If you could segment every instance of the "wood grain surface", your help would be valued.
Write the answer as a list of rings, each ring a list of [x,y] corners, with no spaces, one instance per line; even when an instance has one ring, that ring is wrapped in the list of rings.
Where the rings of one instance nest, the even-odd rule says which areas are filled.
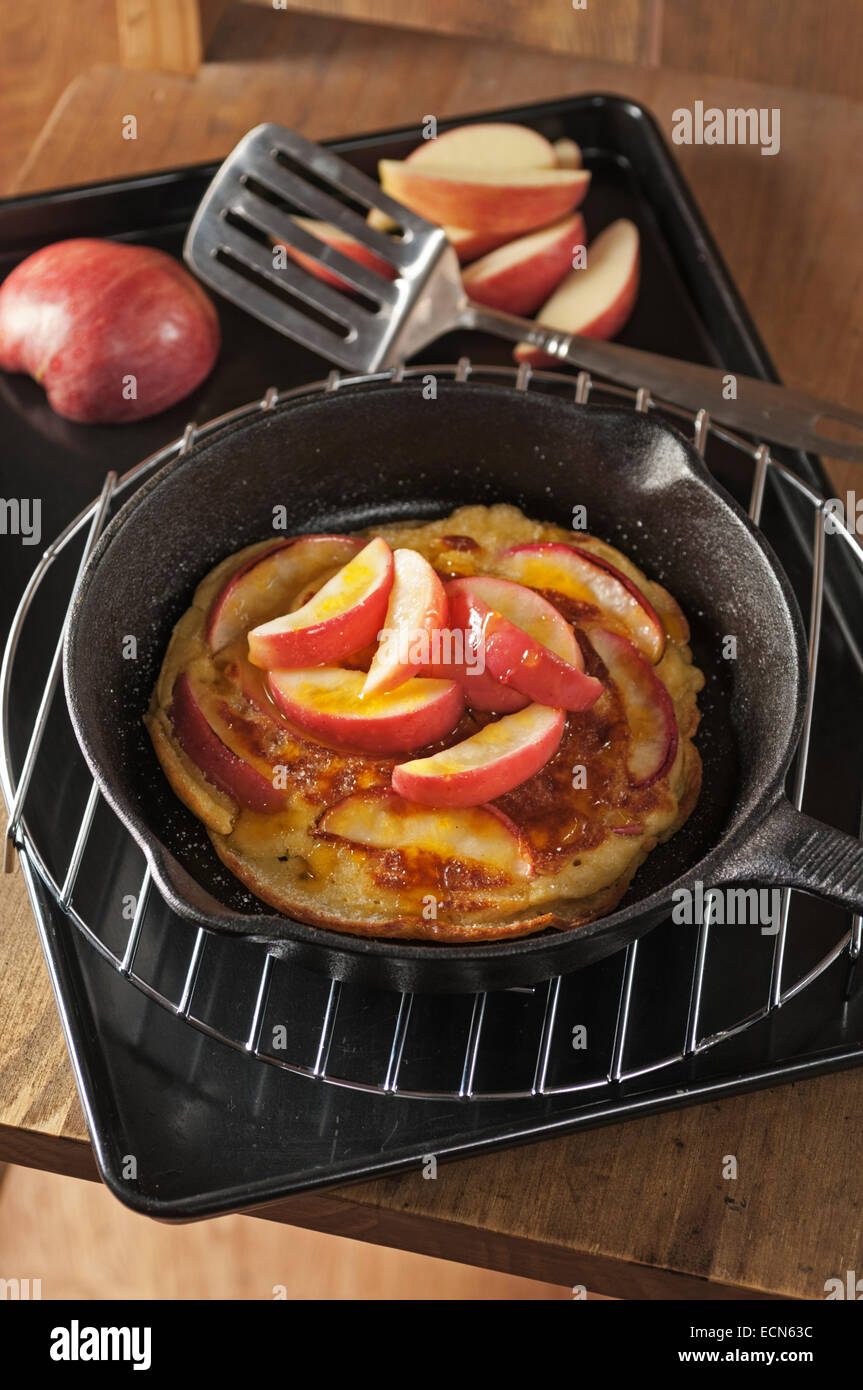
[[[178,1227],[156,1222],[121,1207],[104,1187],[17,1166],[9,1169],[0,1192],[0,1272],[40,1279],[42,1299],[99,1300],[301,1300],[558,1301],[572,1298],[568,1288],[402,1250],[394,1250],[318,1231],[232,1216]]]
[[[472,0],[468,5],[462,0],[276,0],[277,8],[424,30],[429,32],[495,40],[562,53],[627,62],[645,61],[653,20],[661,8],[661,0],[551,0]],[[273,8],[272,0],[250,0],[254,4]]]
[[[668,133],[672,111],[697,99],[723,106],[781,106],[782,150],[774,159],[745,148],[680,147],[681,162],[786,381],[859,404],[863,379],[863,272],[857,244],[863,206],[862,182],[848,176],[863,145],[863,107],[852,102],[667,71],[575,62],[552,55],[293,16],[293,56],[271,63],[221,62],[188,79],[100,67],[76,81],[60,102],[19,174],[19,189],[35,189],[221,156],[244,130],[261,119],[278,119],[319,137],[576,92],[618,90],[649,104]],[[863,1266],[860,1167],[863,1090],[859,1073],[848,1072],[443,1167],[436,1183],[414,1174],[294,1200],[262,1216],[623,1296],[823,1296],[824,1279]],[[0,884],[0,953],[0,1159],[86,1175],[94,1169],[20,875]],[[731,1185],[720,1176],[723,1155],[736,1154],[741,1177]],[[121,117],[138,113],[139,141],[120,140]],[[856,476],[851,465],[835,474],[838,486],[853,485]]]

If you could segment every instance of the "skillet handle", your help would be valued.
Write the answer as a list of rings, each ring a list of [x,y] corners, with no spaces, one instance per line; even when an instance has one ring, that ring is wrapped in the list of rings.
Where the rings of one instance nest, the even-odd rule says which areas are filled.
[[[863,913],[863,842],[831,827],[795,809],[783,795],[773,806],[755,830],[733,850],[720,876],[722,882],[757,881],[766,884],[794,887],[857,913]]]

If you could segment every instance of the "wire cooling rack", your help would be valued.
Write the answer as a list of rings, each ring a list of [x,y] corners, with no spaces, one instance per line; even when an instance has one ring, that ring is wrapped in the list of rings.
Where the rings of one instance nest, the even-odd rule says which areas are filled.
[[[863,579],[863,548],[829,501],[761,445],[712,423],[707,415],[653,400],[649,392],[528,368],[474,367],[464,358],[454,366],[403,368],[358,377],[331,373],[327,380],[281,393],[272,387],[262,399],[196,426],[121,477],[109,472],[99,497],[71,522],[41,558],[16,611],[0,671],[0,780],[9,815],[4,868],[14,867],[13,847],[20,856],[32,899],[38,878],[74,927],[119,974],[190,1026],[262,1061],[320,1082],[420,1100],[514,1100],[594,1093],[694,1058],[779,1011],[845,956],[844,986],[827,1006],[838,1010],[850,995],[863,945],[863,918],[829,910],[814,935],[816,958],[790,949],[799,894],[783,889],[776,932],[747,958],[748,982],[718,1014],[711,988],[730,963],[710,914],[682,948],[666,923],[619,954],[580,972],[536,987],[470,996],[414,996],[371,992],[311,975],[249,942],[229,941],[172,915],[152,889],[147,863],[91,781],[64,870],[51,867],[48,847],[28,826],[28,799],[40,775],[39,757],[49,720],[63,718],[63,755],[84,765],[58,688],[65,618],[56,639],[23,757],[14,765],[9,717],[18,697],[15,661],[38,595],[62,557],[81,553],[64,614],[69,614],[85,562],[115,508],[160,467],[226,426],[286,400],[420,377],[491,380],[519,391],[567,392],[580,405],[599,394],[643,412],[660,411],[691,431],[694,444],[709,466],[716,447],[730,448],[748,466],[749,516],[761,523],[768,480],[774,484],[784,517],[810,567],[809,680],[802,738],[789,792],[799,809],[807,795],[816,693],[825,626],[863,678],[863,653],[850,621],[824,579],[830,547],[842,547],[856,579]],[[119,841],[141,860],[133,912],[120,940],[101,915],[78,910],[79,879],[89,854],[110,863],[105,845]],[[573,1021],[589,1015],[604,1044],[585,1060],[573,1042]],[[644,1027],[632,1028],[635,1015],[662,1000],[662,1023],[649,1029],[653,1047],[644,1047]],[[274,1041],[290,1015],[289,1043]]]

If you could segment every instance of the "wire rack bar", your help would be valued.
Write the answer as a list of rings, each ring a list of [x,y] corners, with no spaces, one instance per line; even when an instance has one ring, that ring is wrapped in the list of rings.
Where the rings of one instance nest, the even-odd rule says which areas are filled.
[[[475,1074],[487,1001],[487,993],[478,993],[474,1000],[458,1095],[463,1098],[470,1098],[473,1093]]]
[[[821,639],[824,583],[824,548],[825,530],[823,509],[819,507],[815,515],[813,572],[809,628],[809,665],[803,731],[798,751],[793,793],[793,803],[798,810],[802,808],[808,764],[817,675],[817,665]],[[779,930],[775,939],[770,995],[770,1001],[775,1007],[782,1000],[782,981],[791,899],[791,889],[783,888],[781,897]]]
[[[315,1060],[312,1072],[317,1077],[324,1077],[326,1073],[326,1067],[341,994],[341,983],[333,979],[330,987],[321,1028]]]
[[[257,991],[254,1011],[246,1045],[247,1050],[253,1053],[258,1053],[260,1046],[260,1037],[263,1024],[263,1017],[268,997],[273,965],[273,958],[269,953],[265,955],[263,968],[260,977]]]
[[[413,999],[412,993],[403,993],[400,998],[399,1008],[385,1077],[382,1089],[387,1092],[396,1092],[398,1084],[398,1077],[402,1061]]]
[[[90,529],[79,564],[72,592],[42,694],[17,787],[9,811],[6,842],[4,849],[4,871],[8,871],[11,849],[18,831],[21,816],[42,741],[49,712],[56,690],[61,664],[66,623],[77,593],[85,565],[104,526],[117,478],[116,472],[111,471],[106,476],[100,497],[95,509]]]
[[[59,897],[60,905],[65,909],[69,906],[88,839],[100,793],[95,781],[91,785],[84,812],[79,827],[71,858]]]
[[[784,890],[766,1002],[743,1019],[708,1036],[699,1036],[701,1007],[709,960],[710,914],[700,928],[681,1051],[628,1070],[624,1065],[638,961],[638,941],[628,947],[623,959],[615,1026],[607,1074],[597,1079],[549,1087],[548,1077],[559,1014],[562,978],[548,981],[530,1088],[520,1091],[478,1092],[475,1085],[488,1002],[487,994],[475,995],[458,1083],[449,1091],[400,1090],[399,1079],[411,1020],[412,995],[401,995],[383,1079],[376,1081],[348,1080],[327,1071],[343,987],[331,981],[310,1067],[270,1056],[261,1050],[261,1033],[276,961],[265,952],[249,1028],[233,1038],[190,1011],[209,932],[197,929],[178,1002],[169,998],[134,969],[151,902],[152,874],[144,867],[129,932],[121,954],[111,951],[75,908],[74,895],[100,796],[92,782],[62,883],[58,883],[29,832],[24,811],[50,708],[57,692],[65,619],[40,700],[20,772],[15,777],[10,750],[9,715],[12,674],[20,636],[37,590],[54,560],[87,529],[66,616],[72,609],[83,569],[117,499],[161,466],[232,423],[288,400],[358,385],[391,384],[431,373],[465,383],[476,373],[527,391],[534,387],[568,391],[576,404],[587,405],[595,390],[627,402],[642,414],[656,409],[690,424],[696,449],[703,455],[713,437],[748,455],[754,466],[748,515],[758,524],[770,474],[807,502],[815,513],[809,634],[810,656],[806,710],[792,796],[799,809],[805,793],[825,595],[825,499],[768,450],[711,421],[705,410],[695,413],[652,398],[646,387],[636,390],[594,380],[583,370],[575,377],[553,372],[534,372],[527,363],[517,368],[476,368],[464,357],[454,366],[401,367],[369,375],[345,377],[333,370],[326,380],[283,393],[270,387],[261,399],[202,424],[189,423],[182,436],[120,477],[109,472],[98,499],[76,517],[44,552],[18,606],[0,671],[0,783],[10,814],[4,868],[13,843],[24,861],[30,888],[38,877],[91,946],[143,992],[193,1027],[259,1059],[305,1076],[352,1089],[422,1098],[475,1100],[573,1094],[656,1072],[748,1029],[807,987],[845,952],[848,962],[846,994],[863,951],[863,915],[854,916],[850,930],[800,979],[782,989],[791,890]],[[831,516],[831,530],[863,568],[863,547],[841,517]],[[833,604],[831,610],[861,671],[863,654],[841,611]]]
[[[147,910],[152,882],[150,867],[146,866],[137,897],[136,906],[120,967],[122,973],[127,975],[131,972],[140,939]]]
[[[532,1091],[537,1094],[541,1094],[546,1090],[547,1078],[561,988],[561,977],[557,976],[548,982],[546,1001],[542,1023],[540,1040],[532,1086]]]
[[[608,1074],[609,1081],[616,1082],[620,1081],[623,1074],[623,1061],[630,1016],[631,1001],[638,951],[638,942],[636,941],[627,946],[618,1001],[617,1017]]]

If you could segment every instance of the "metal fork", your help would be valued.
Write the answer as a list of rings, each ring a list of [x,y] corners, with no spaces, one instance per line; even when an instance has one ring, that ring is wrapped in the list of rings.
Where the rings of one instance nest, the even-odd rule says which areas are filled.
[[[408,359],[433,340],[455,328],[483,330],[509,340],[534,345],[552,357],[626,386],[647,388],[654,397],[693,410],[706,409],[714,421],[736,427],[760,439],[863,463],[863,415],[845,407],[734,373],[735,398],[729,399],[729,375],[708,367],[562,332],[472,303],[463,287],[458,260],[443,230],[388,197],[377,183],[333,152],[275,124],[264,124],[247,133],[217,172],[194,217],[183,248],[186,261],[204,283],[256,317],[342,367],[365,374]],[[303,214],[332,224],[394,267],[393,280],[343,254],[299,225],[295,217]],[[339,276],[356,294],[347,294],[313,275],[289,255],[277,264],[274,242],[305,254]],[[374,208],[398,225],[401,235],[392,235],[367,224],[366,214]],[[819,425],[832,424],[858,432],[856,443],[819,431]]]

